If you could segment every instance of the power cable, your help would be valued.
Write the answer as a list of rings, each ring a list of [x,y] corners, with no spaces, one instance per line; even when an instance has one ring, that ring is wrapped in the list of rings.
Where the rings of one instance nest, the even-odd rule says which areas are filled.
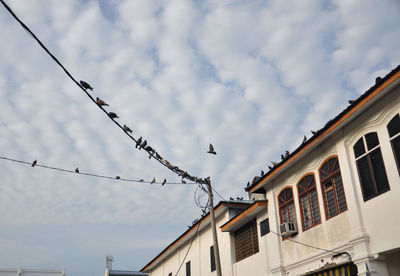
[[[115,120],[117,117],[111,116],[116,114],[112,112],[107,112],[86,90],[83,86],[83,84],[78,82],[72,75],[63,65],[46,47],[39,39],[30,29],[27,25],[20,20],[10,7],[6,4],[4,0],[0,0],[3,5],[7,10],[14,18],[32,38],[34,38],[37,42],[45,51],[63,70],[72,81],[88,96],[93,103],[100,108],[103,112],[107,114],[107,117],[115,123],[129,138],[135,142],[137,149],[139,140],[141,143],[141,136],[139,139],[135,139],[124,127]],[[153,157],[161,164],[181,177],[202,184],[207,184],[207,180],[202,178],[198,178],[193,176],[173,165],[169,162],[157,156],[157,152],[144,149],[150,154],[149,158]],[[139,145],[139,149],[142,149],[141,145]]]
[[[176,273],[175,276],[177,276],[182,266],[185,261],[188,254],[190,250],[194,240],[198,233],[199,228],[201,223],[201,221],[199,221],[195,233],[192,238],[188,249]]]
[[[194,185],[198,185],[198,183],[192,182],[187,183],[183,184],[179,182],[165,182],[149,181],[141,179],[133,179],[123,178],[119,176],[113,176],[115,177],[109,176],[96,174],[83,172],[79,171],[66,169],[57,167],[44,165],[42,164],[37,163],[33,166],[36,167],[42,167],[42,168],[54,170],[72,174],[79,175],[78,174],[87,176],[107,179],[121,181],[129,182],[144,183],[151,184],[172,185],[183,185],[187,184]],[[24,164],[31,166],[32,166],[32,162],[29,162],[2,156],[0,156],[0,159],[13,162]]]

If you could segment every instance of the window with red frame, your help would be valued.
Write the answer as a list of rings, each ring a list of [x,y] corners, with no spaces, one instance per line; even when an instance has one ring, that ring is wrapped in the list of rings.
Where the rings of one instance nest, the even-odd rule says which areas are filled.
[[[299,200],[301,208],[302,222],[303,230],[306,230],[317,224],[321,222],[320,210],[319,209],[318,198],[316,188],[314,174],[310,175],[307,175],[301,179],[298,185]]]
[[[297,224],[295,210],[293,195],[292,188],[285,188],[279,195],[278,197],[280,214],[281,223],[288,222],[292,222]]]
[[[323,192],[325,209],[326,217],[328,219],[338,214],[347,210],[347,206],[345,194],[338,159],[337,157],[332,157],[325,162],[321,167],[319,171],[321,183],[322,191]]]
[[[400,173],[400,117],[398,113],[389,123],[387,126],[388,131],[393,151],[396,161],[399,173]]]

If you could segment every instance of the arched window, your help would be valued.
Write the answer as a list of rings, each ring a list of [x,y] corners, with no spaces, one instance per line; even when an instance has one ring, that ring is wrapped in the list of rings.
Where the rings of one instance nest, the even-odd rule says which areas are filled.
[[[280,214],[281,223],[288,222],[292,222],[297,224],[296,219],[295,209],[293,195],[292,188],[284,188],[286,189],[282,190],[278,197]]]
[[[347,210],[347,205],[342,180],[339,163],[337,157],[332,157],[323,164],[319,170],[321,185],[323,194],[326,217],[328,219],[338,214]]]
[[[320,213],[319,209],[318,198],[316,188],[314,174],[304,176],[299,182],[298,185],[299,200],[301,208],[301,212],[303,231],[308,229],[315,225],[320,223],[321,221]]]
[[[399,173],[400,173],[400,117],[398,113],[389,123],[387,126],[392,147],[396,161]]]
[[[389,190],[390,190],[382,156],[379,144],[379,140],[376,132],[371,132],[360,138],[355,144],[353,148],[357,165],[359,177],[361,183],[364,201],[366,201],[379,195]]]

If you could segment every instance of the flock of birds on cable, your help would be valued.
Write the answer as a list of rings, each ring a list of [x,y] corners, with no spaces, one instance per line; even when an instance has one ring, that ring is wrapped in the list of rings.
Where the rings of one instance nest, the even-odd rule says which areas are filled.
[[[168,160],[162,158],[162,156],[152,147],[148,144],[147,140],[142,137],[137,138],[139,139],[134,139],[136,142],[135,148],[139,150],[145,150],[149,154],[148,159],[154,158],[156,159],[165,166],[176,173],[182,178],[181,181],[182,185],[187,183],[184,179],[188,179],[194,182],[199,183],[207,184],[209,177],[204,179],[199,178],[192,176],[185,171],[181,169],[177,166],[172,165]],[[86,82],[81,80],[80,84],[85,91],[89,90],[93,91],[93,87]],[[96,97],[96,104],[100,107],[110,106],[106,102],[98,97]],[[123,127],[124,132],[132,138],[133,130],[132,132],[131,128],[124,124]],[[113,120],[119,118],[115,112],[107,112],[108,116]],[[215,155],[217,154],[212,144],[209,145],[209,150],[207,153]],[[34,168],[37,164],[37,160],[34,160],[31,165]],[[152,184],[157,183],[155,177],[149,182]],[[165,177],[161,183],[163,187],[167,182]],[[80,173],[79,168],[75,168],[75,173]],[[139,179],[138,182],[145,182],[144,179]],[[120,176],[116,176],[115,179],[121,179]]]
[[[177,166],[172,165],[168,160],[162,158],[160,154],[152,147],[148,144],[147,140],[143,140],[143,137],[139,137],[138,139],[135,139],[136,143],[135,148],[139,150],[144,149],[149,155],[149,159],[154,158],[156,159],[171,170],[178,174],[182,178],[181,181],[182,184],[186,184],[185,178],[197,183],[201,183],[206,184],[209,178],[203,179],[195,177],[190,175],[185,171],[182,170]],[[275,167],[282,162],[287,160],[290,155],[290,153],[287,149],[284,154],[281,154],[281,162],[271,161],[272,166],[268,164],[268,169],[271,170]],[[262,169],[260,176],[255,176],[251,182],[247,182],[247,187],[251,186],[266,174]],[[106,102],[98,97],[96,97],[96,102],[99,107],[110,106]],[[85,90],[89,90],[93,91],[93,87],[86,82],[81,80],[80,84]],[[132,137],[133,132],[128,126],[124,124],[123,129],[128,135]],[[107,112],[108,116],[113,120],[119,118],[117,114],[113,112]],[[209,145],[209,150],[207,153],[215,155],[217,154],[212,144]],[[303,140],[300,146],[307,142],[308,138],[304,134]],[[156,183],[156,179],[154,178],[150,181],[150,185]],[[37,164],[37,160],[33,160],[32,167],[33,167]],[[166,184],[167,180],[165,179],[161,182],[162,186]],[[351,100],[349,102],[350,106],[357,101]],[[80,173],[79,168],[75,168],[75,173]],[[319,132],[317,131],[311,131],[313,136]],[[142,178],[137,182],[145,182]],[[329,120],[324,127],[331,123]],[[116,176],[115,179],[120,179],[120,176]]]

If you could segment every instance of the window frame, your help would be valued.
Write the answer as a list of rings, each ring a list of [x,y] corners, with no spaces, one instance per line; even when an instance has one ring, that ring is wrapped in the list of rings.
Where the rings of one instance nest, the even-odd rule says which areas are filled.
[[[191,261],[190,260],[186,262],[186,276],[191,276]]]
[[[297,224],[296,225],[296,229],[300,229],[298,227],[297,219],[296,206],[294,200],[293,187],[291,186],[286,186],[282,188],[277,197],[278,206],[279,210],[280,224],[282,224],[284,223],[282,215],[282,211],[281,209],[292,204],[293,204],[294,213],[294,217],[295,221],[293,223]],[[288,189],[290,189],[292,194],[292,199],[290,200],[288,200],[282,204],[280,204],[280,199],[279,199],[282,193]],[[282,236],[282,241],[290,237],[286,237]],[[289,214],[290,214],[290,210],[288,207],[288,210]],[[290,220],[290,215],[288,216]],[[289,220],[289,222],[293,222],[291,221]]]
[[[386,168],[381,149],[381,145],[378,134],[375,130],[365,134],[359,138],[353,146],[353,152],[357,169],[359,181],[361,188],[363,198],[364,202],[372,199],[386,192],[390,191],[390,186],[389,181],[387,175]],[[381,158],[382,158],[382,164],[384,171],[387,184],[387,188],[379,192],[378,190],[378,186],[376,182],[376,177],[373,168],[370,154],[371,155],[374,151],[378,150]],[[369,173],[371,174],[371,178],[373,186],[375,192],[373,195],[367,196],[365,195],[365,191],[359,167],[359,161],[366,156],[368,163]],[[373,133],[375,133],[378,138],[378,144],[373,147],[369,149],[367,141],[366,136]],[[354,146],[362,139],[364,148],[364,153],[363,153],[356,157],[354,150]]]
[[[389,139],[394,157],[397,167],[399,175],[400,175],[400,156],[397,156],[394,145],[394,140],[400,139],[400,132],[397,133],[392,136],[390,136],[389,125],[392,121],[396,119],[396,117],[400,119],[400,115],[399,113],[394,116],[393,116],[386,126],[386,128],[388,132]]]
[[[253,219],[235,231],[234,230],[233,235],[235,250],[235,263],[243,260],[259,252],[259,241],[257,228],[257,223],[255,219]],[[248,230],[250,233],[250,237],[246,237],[250,239],[251,243],[251,248],[248,253],[243,249],[243,245],[239,250],[238,245],[243,242],[243,236],[241,236],[247,232]],[[242,250],[246,253],[239,255],[239,252],[242,253],[243,253]]]
[[[336,154],[325,159],[321,165],[318,171],[319,173],[321,189],[324,203],[325,215],[325,219],[328,220],[348,210],[348,206],[347,202],[346,193],[344,188],[343,179],[341,173],[340,165],[338,156]],[[333,183],[332,186],[334,190],[335,205],[337,212],[335,215],[331,216],[329,214],[327,199],[326,198],[325,183],[329,181],[329,180]],[[333,180],[335,177],[339,175],[340,174],[342,181],[342,183],[344,198],[346,202],[346,209],[342,211],[339,210],[339,202],[337,198],[337,189],[336,184]],[[330,171],[330,174],[323,178],[322,177],[321,171],[323,166],[328,162],[335,158],[339,169],[336,171]]]
[[[303,175],[301,179],[298,182],[296,186],[297,186],[298,198],[300,210],[301,217],[302,227],[303,232],[308,230],[322,223],[320,208],[318,194],[316,181],[315,174],[313,173],[308,173],[304,175]],[[311,224],[308,228],[305,228],[305,221],[304,217],[303,208],[301,197],[305,195],[307,195],[307,200],[310,208],[311,218],[312,223]],[[310,194],[314,189],[317,199],[317,205],[319,216],[319,221],[318,223],[314,223],[314,217],[313,210],[312,210]],[[299,185],[302,181],[308,177],[308,176],[312,176],[313,178],[314,183],[313,187],[309,188],[306,188],[301,194],[300,192]]]

